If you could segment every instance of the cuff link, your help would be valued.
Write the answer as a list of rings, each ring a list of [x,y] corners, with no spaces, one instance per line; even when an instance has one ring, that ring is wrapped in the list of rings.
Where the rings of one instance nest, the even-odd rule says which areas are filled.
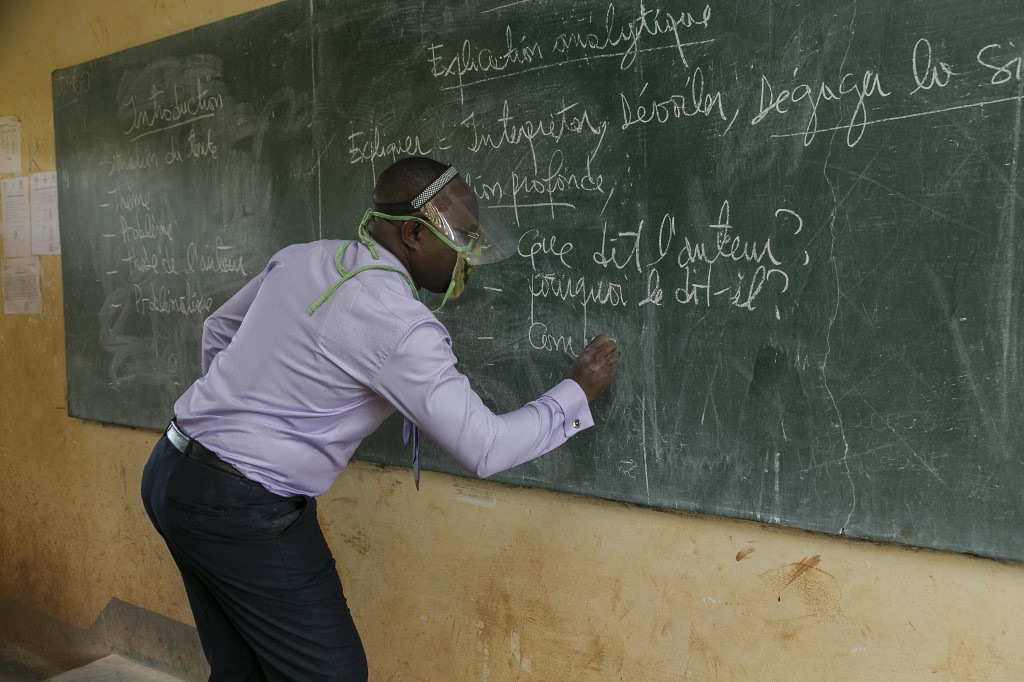
[[[578,418],[573,420],[571,424],[574,429],[579,429],[581,425],[581,421]]]

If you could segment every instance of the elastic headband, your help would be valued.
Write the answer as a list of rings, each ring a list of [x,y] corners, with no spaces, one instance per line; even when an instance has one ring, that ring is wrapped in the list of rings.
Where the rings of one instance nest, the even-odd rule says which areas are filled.
[[[374,202],[375,208],[382,212],[394,214],[401,214],[418,211],[433,198],[457,175],[457,170],[451,166],[413,199],[407,202],[385,203]]]
[[[458,173],[454,166],[451,166],[441,175],[410,202],[413,207],[418,210],[440,192],[455,176]]]

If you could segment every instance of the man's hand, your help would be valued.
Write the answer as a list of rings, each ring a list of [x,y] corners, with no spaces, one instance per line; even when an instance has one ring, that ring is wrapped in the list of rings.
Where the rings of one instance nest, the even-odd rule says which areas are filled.
[[[585,392],[588,402],[593,401],[605,391],[618,371],[618,347],[615,341],[603,335],[599,335],[588,344],[578,358],[574,361],[569,374],[569,378],[577,382]]]

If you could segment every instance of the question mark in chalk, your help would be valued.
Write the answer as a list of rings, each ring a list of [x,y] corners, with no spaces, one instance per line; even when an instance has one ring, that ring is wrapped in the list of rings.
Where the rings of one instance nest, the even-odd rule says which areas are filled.
[[[797,219],[797,227],[794,233],[794,236],[799,234],[802,231],[803,221],[799,214],[789,209],[779,208],[775,213],[775,217],[777,217],[783,213],[793,216]],[[809,255],[805,249],[804,254],[805,257],[803,265],[805,266],[809,264]]]

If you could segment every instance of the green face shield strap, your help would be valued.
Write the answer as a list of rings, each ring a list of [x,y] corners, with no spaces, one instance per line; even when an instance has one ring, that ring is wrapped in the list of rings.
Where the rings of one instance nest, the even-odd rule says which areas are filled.
[[[344,241],[335,252],[334,262],[341,279],[333,285],[308,308],[307,312],[311,315],[342,285],[357,274],[372,269],[393,271],[401,275],[406,281],[414,297],[419,301],[419,294],[413,282],[405,272],[397,268],[385,264],[363,266],[350,271],[345,270],[341,263],[342,256],[352,241]],[[375,243],[367,231],[366,226],[373,214],[373,210],[367,210],[357,230],[360,241],[368,247],[374,259],[379,259]]]
[[[375,195],[373,210],[392,216],[406,216],[412,214],[424,216],[432,231],[458,252],[463,252],[465,246],[471,246],[466,252],[467,260],[475,266],[493,263],[514,255],[518,248],[518,238],[486,205],[481,203],[470,186],[460,178],[454,167],[449,167],[413,199],[405,202],[387,203],[378,201]]]
[[[357,232],[360,242],[366,245],[374,259],[379,259],[375,243],[367,228],[368,223],[374,217],[401,222],[412,220],[423,224],[449,247],[459,254],[451,281],[441,302],[432,312],[439,313],[448,301],[457,299],[464,291],[469,272],[473,266],[467,261],[465,256],[474,246],[473,242],[461,246],[456,244],[427,221],[415,216],[394,216],[367,209],[358,227]],[[351,271],[345,270],[341,264],[342,256],[352,241],[344,241],[336,251],[334,260],[341,279],[333,285],[307,309],[309,314],[313,314],[339,287],[356,275],[364,271],[374,269],[394,271],[401,275],[406,281],[414,297],[420,301],[419,293],[413,282],[405,272],[397,268],[383,264],[364,266]]]
[[[368,209],[360,226],[359,233],[361,241],[369,247],[376,258],[376,253],[371,246],[373,242],[366,229],[370,218],[375,217],[390,221],[400,222],[415,221],[425,226],[447,246],[459,255],[453,273],[452,278],[441,302],[432,312],[436,314],[441,311],[448,301],[457,299],[464,291],[469,272],[473,266],[468,260],[469,255],[474,251],[476,244],[476,234],[460,232],[458,235],[453,231],[451,236],[445,234],[429,221],[421,217],[408,215],[392,215]],[[456,239],[466,242],[462,244],[456,243]]]
[[[422,224],[426,227],[449,247],[457,253],[467,253],[471,252],[475,245],[476,235],[472,233],[464,233],[468,241],[464,244],[457,244],[454,239],[440,230],[428,220],[418,216],[402,215],[392,215],[368,209],[368,213],[372,217],[376,217],[391,221],[403,222],[410,221],[414,221]]]
[[[439,313],[444,307],[449,300],[456,300],[462,294],[465,289],[469,273],[473,266],[466,261],[464,254],[459,254],[456,263],[452,276],[446,291],[441,301],[431,312],[435,314]]]

